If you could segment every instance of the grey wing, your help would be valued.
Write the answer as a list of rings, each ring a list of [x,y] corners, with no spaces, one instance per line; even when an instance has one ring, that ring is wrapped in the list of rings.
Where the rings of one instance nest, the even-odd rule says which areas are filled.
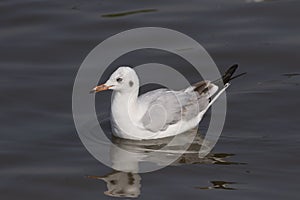
[[[146,104],[147,109],[144,115],[141,120],[144,127],[153,132],[162,131],[166,129],[169,125],[174,124],[180,121],[180,120],[187,121],[197,116],[201,111],[206,110],[209,104],[211,97],[215,94],[219,87],[215,85],[208,81],[201,81],[190,87],[184,90],[178,91],[173,91],[165,89],[161,89],[157,90],[147,93],[140,98],[139,99],[144,102],[148,102]]]
[[[147,105],[147,109],[144,115],[141,120],[142,123],[145,128],[153,132],[161,131],[165,130],[168,126],[176,123],[182,120],[187,121],[197,116],[201,108],[207,106],[209,102],[208,98],[201,98],[196,92],[174,91],[167,90],[163,91],[160,91],[159,95],[152,99],[152,101]]]
[[[139,103],[142,104],[146,105],[150,103],[154,100],[158,98],[160,96],[164,94],[168,91],[169,91],[169,90],[165,88],[160,88],[162,89],[158,89],[151,91],[148,92],[139,96],[138,99]]]

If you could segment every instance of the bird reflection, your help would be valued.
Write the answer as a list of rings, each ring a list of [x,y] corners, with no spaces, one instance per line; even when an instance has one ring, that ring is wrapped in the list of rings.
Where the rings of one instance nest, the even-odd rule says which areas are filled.
[[[140,195],[140,191],[141,183],[140,185],[141,177],[139,174],[135,173],[118,171],[114,171],[114,172],[108,174],[104,176],[88,176],[88,178],[103,180],[107,185],[107,189],[108,190],[103,193],[108,196],[119,197],[137,197]]]
[[[196,129],[181,134],[181,137],[187,141],[193,137],[192,143],[189,143],[187,150],[183,151],[182,146],[182,139],[179,143],[174,145],[161,151],[161,149],[167,145],[174,138],[167,138],[156,140],[145,140],[139,141],[117,138],[116,137],[112,140],[115,145],[111,145],[111,160],[113,164],[114,171],[104,176],[88,176],[88,178],[103,180],[107,186],[107,191],[104,192],[105,195],[116,197],[137,197],[140,195],[141,181],[141,177],[138,173],[142,164],[151,162],[156,164],[158,166],[166,166],[166,158],[175,157],[173,158],[179,157],[170,165],[197,164],[220,164],[224,165],[243,164],[243,163],[230,162],[225,160],[235,154],[218,153],[220,154],[209,154],[203,158],[199,158],[199,150],[203,144],[204,146],[202,137],[198,134]],[[154,152],[159,153],[154,156],[150,154]]]
[[[201,189],[205,190],[210,189],[216,189],[231,190],[236,190],[235,188],[229,187],[228,186],[228,185],[235,184],[235,182],[218,181],[217,181],[210,181],[212,185],[213,186],[203,187],[197,187],[197,189]]]

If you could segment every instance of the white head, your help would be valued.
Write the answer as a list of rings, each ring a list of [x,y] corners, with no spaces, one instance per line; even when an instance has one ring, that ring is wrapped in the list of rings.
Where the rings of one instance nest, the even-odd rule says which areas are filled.
[[[129,92],[137,90],[139,87],[139,81],[138,77],[136,73],[132,68],[124,66],[120,67],[110,76],[110,77],[107,81],[107,82],[101,85],[95,87],[91,92],[95,92],[94,93],[110,89],[115,91],[122,92]]]

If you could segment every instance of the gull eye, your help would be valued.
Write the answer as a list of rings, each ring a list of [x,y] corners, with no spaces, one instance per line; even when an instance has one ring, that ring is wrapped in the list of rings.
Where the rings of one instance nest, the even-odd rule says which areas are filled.
[[[120,83],[120,81],[121,83],[123,79],[121,78],[117,78],[116,81]]]

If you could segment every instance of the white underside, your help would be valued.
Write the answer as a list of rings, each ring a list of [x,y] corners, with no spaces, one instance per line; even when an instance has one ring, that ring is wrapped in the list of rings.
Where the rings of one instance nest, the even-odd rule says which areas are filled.
[[[113,132],[115,136],[128,139],[137,140],[157,139],[162,138],[173,136],[187,131],[197,126],[201,120],[203,116],[204,112],[202,115],[202,113],[197,116],[197,117],[192,119],[188,121],[182,121],[182,120],[175,124],[170,125],[165,131],[152,132],[146,129],[144,129],[139,126],[130,126],[130,128],[126,130],[125,130],[119,126],[116,126],[115,122],[114,124],[113,122]]]

